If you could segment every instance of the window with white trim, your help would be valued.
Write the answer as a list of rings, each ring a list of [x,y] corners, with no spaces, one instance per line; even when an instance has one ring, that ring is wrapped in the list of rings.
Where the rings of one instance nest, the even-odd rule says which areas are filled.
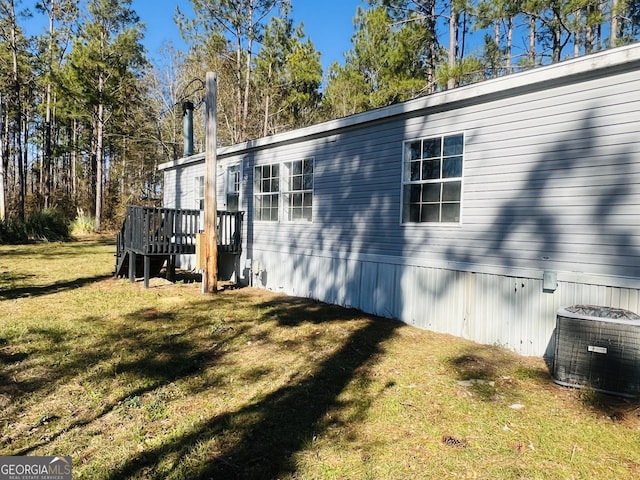
[[[314,158],[305,158],[307,159],[283,163],[284,170],[282,190],[283,196],[283,207],[285,211],[284,217],[287,221],[296,222],[303,221],[312,222],[313,198]]]
[[[254,170],[254,205],[255,219],[263,221],[277,221],[281,220],[289,222],[311,222],[313,209],[314,167],[314,158],[304,158],[306,159],[267,165],[256,166]]]
[[[195,208],[200,210],[204,210],[205,196],[205,176],[197,176],[194,180],[194,188]]]
[[[238,211],[239,207],[239,202],[241,178],[241,165],[239,164],[228,166],[226,172],[227,176],[226,181],[226,207],[227,211]]]
[[[280,188],[279,179],[279,164],[266,165],[256,166],[254,172],[254,211],[255,219],[259,221],[278,221]]]
[[[403,169],[403,190],[402,223],[460,223],[464,141],[464,134],[451,135],[425,138],[405,143]]]

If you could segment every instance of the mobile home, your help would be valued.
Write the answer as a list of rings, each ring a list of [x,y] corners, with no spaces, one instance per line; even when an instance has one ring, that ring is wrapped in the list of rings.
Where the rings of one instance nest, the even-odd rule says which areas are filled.
[[[422,328],[468,338],[481,343],[503,345],[524,355],[542,355],[549,351],[559,307],[588,303],[640,312],[640,45],[630,45],[423,97],[411,101],[232,146],[218,148],[218,208],[244,211],[239,281],[255,286],[356,308]],[[163,164],[165,208],[203,208],[205,157],[200,154]],[[183,257],[182,267],[193,268],[193,257]]]

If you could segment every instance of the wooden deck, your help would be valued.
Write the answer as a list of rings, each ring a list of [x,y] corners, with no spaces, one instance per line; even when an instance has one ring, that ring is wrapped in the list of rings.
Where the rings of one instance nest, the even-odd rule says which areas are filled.
[[[176,255],[191,254],[196,253],[196,236],[201,230],[201,210],[174,209],[136,206],[127,206],[125,219],[116,240],[116,261],[115,276],[127,276],[133,282],[142,270],[146,287],[148,287],[150,277],[158,275],[166,261],[169,280],[174,279]],[[217,233],[218,249],[220,253],[239,255],[242,250],[241,236],[243,212],[235,212],[217,211],[218,229]]]

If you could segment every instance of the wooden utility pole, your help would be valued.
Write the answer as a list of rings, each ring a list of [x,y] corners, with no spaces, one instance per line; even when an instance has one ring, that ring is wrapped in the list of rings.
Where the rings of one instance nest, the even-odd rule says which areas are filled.
[[[205,227],[204,231],[206,255],[203,279],[203,293],[217,293],[217,208],[216,191],[217,161],[217,75],[211,71],[206,73],[206,96],[205,100],[206,112],[206,120],[205,127],[206,131],[205,182],[205,188],[204,215]]]
[[[4,154],[4,147],[5,143],[3,139],[3,134],[4,130],[3,125],[3,118],[2,95],[0,95],[0,221],[4,221],[6,215],[5,196],[4,165],[5,161]]]

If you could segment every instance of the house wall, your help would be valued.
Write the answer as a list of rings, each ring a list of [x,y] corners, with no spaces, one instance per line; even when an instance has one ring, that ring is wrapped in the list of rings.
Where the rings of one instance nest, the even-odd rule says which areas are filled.
[[[243,159],[242,209],[247,212],[244,236],[247,242],[242,264],[252,265],[245,273],[245,281],[256,286],[358,308],[424,328],[469,338],[482,343],[504,345],[527,356],[550,353],[557,308],[583,302],[640,311],[640,71],[640,48],[634,46],[441,94],[295,133],[221,150],[220,165]],[[455,225],[401,224],[403,144],[407,140],[463,132],[465,141],[461,222]],[[252,222],[253,166],[309,158],[315,159],[312,223]],[[195,161],[165,168],[165,204],[188,202],[188,180],[204,167]],[[557,288],[544,291],[542,279],[545,271],[557,276]]]

